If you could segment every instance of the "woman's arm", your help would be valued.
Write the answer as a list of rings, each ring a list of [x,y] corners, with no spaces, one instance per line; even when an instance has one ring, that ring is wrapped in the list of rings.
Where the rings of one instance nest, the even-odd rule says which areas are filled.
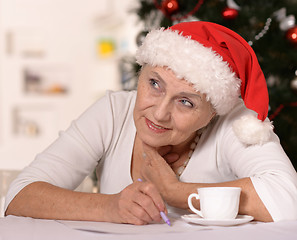
[[[252,181],[248,178],[244,178],[237,180],[228,182],[216,183],[211,183],[207,184],[203,183],[185,183],[178,181],[175,174],[166,162],[159,154],[156,150],[144,144],[144,148],[146,155],[142,170],[142,174],[146,180],[153,182],[157,187],[165,201],[170,205],[179,208],[188,209],[187,200],[188,196],[193,192],[197,192],[197,188],[203,187],[218,186],[224,187],[228,186],[237,187],[241,187],[242,191],[241,193],[239,213],[253,216],[255,220],[264,221],[272,221],[272,218],[254,188]],[[193,202],[193,204],[199,209],[199,201]]]
[[[95,194],[77,192],[60,188],[45,182],[34,182],[22,189],[11,202],[7,208],[6,215],[14,215],[45,219],[86,220],[94,221],[99,220],[106,220],[107,215],[103,214],[103,210],[97,207],[97,205],[105,205],[112,196],[104,195],[100,196]]]
[[[122,223],[129,223],[139,225],[146,224],[154,221],[157,222],[161,221],[160,211],[166,211],[165,205],[160,195],[152,183],[144,183],[136,182],[130,185],[118,194],[109,194],[85,193],[72,191],[57,187],[45,182],[34,182],[22,189],[10,203],[6,211],[6,215],[13,215],[47,219],[79,220],[88,221],[100,221]]]
[[[241,193],[239,209],[239,214],[248,215],[253,216],[255,220],[267,222],[273,221],[271,216],[256,192],[250,178],[243,178],[238,180],[228,182],[216,183],[208,183],[210,184],[202,183],[185,183],[177,181],[173,184],[167,185],[168,187],[162,195],[165,201],[169,204],[175,207],[186,209],[188,209],[187,201],[187,197],[193,192],[197,192],[197,188],[206,187],[238,187],[242,188]],[[195,202],[193,198],[193,203],[198,209],[200,208],[198,199]]]
[[[108,161],[106,157],[111,149],[116,146],[123,129],[130,129],[130,123],[128,119],[132,118],[135,96],[134,92],[122,92],[116,93],[108,92],[105,97],[99,100],[91,106],[76,120],[72,123],[69,129],[60,133],[59,138],[40,154],[36,158],[18,177],[12,184],[6,196],[5,210],[7,215],[10,214],[40,218],[83,220],[122,222],[137,224],[143,224],[160,220],[159,211],[166,211],[163,201],[152,184],[136,182],[128,186],[119,193],[110,195],[74,192],[73,190],[91,173],[98,164],[104,164]]]

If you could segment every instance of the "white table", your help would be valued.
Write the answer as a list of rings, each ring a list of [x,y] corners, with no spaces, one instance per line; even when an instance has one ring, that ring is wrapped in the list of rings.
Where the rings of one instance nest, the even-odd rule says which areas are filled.
[[[188,232],[162,233],[143,234],[139,233],[135,234],[117,234],[93,232],[74,229],[58,221],[52,220],[45,220],[11,216],[4,218],[0,218],[0,240],[35,240],[39,239],[46,240],[57,240],[61,239],[82,240],[104,239],[111,240],[153,240],[159,239],[166,240],[178,240],[182,239],[187,240],[201,240],[205,239],[210,240],[224,239],[229,240],[261,240],[297,240],[297,221],[286,221],[274,223],[266,223],[252,222],[237,226],[219,227],[212,227],[208,229],[205,229],[197,227],[197,230]]]

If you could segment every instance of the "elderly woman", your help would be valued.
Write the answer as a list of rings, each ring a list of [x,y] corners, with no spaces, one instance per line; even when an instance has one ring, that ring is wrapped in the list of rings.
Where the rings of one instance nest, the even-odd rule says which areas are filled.
[[[274,221],[297,219],[297,175],[290,161],[284,152],[267,117],[268,107],[268,95],[265,79],[252,48],[238,35],[225,27],[212,23],[199,21],[178,24],[166,29],[154,30],[148,34],[136,55],[137,61],[142,66],[137,91],[125,92],[109,92],[72,123],[68,130],[61,133],[58,139],[35,159],[19,176],[12,184],[6,199],[6,215],[10,214],[38,218],[104,221],[120,223],[143,224],[161,221],[160,212],[188,210],[187,197],[199,187],[214,186],[236,186],[242,189],[240,201],[239,213],[249,215],[260,221]],[[100,193],[85,193],[73,191],[96,166],[100,187]],[[199,200],[194,205],[199,208]]]

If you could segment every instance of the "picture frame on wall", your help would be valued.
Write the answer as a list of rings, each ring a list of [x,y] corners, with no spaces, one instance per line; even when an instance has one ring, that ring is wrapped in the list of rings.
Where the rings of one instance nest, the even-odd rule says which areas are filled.
[[[50,64],[46,65],[28,65],[23,68],[23,77],[24,93],[29,94],[52,95],[67,94],[70,90],[71,78],[72,80],[70,67],[65,66],[63,65]]]

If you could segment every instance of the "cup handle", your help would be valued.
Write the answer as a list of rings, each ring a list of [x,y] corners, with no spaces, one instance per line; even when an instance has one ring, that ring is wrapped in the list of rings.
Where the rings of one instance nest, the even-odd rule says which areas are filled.
[[[202,212],[196,209],[192,204],[192,199],[194,196],[197,200],[200,199],[199,195],[197,193],[193,193],[189,195],[188,200],[188,205],[191,210],[195,213],[199,215],[199,216],[203,218]]]

